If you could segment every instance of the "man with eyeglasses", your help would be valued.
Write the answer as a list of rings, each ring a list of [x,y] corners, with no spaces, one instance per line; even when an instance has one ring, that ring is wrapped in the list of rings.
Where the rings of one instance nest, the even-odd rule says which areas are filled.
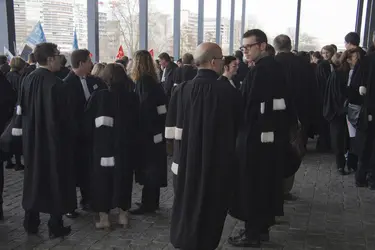
[[[237,90],[226,81],[218,80],[218,76],[222,72],[223,62],[222,50],[216,43],[202,43],[196,50],[194,57],[198,65],[198,74],[193,80],[179,84],[173,93],[168,111],[165,134],[166,139],[174,139],[178,148],[174,148],[172,170],[176,177],[175,192],[170,233],[171,237],[171,242],[175,248],[190,250],[215,250],[219,244],[231,197],[234,178],[235,147],[237,131],[240,115],[240,104]]]
[[[240,231],[239,235],[229,238],[228,242],[232,245],[238,247],[260,247],[260,241],[269,241],[269,229],[275,222],[275,216],[283,216],[283,182],[285,157],[289,142],[289,131],[291,119],[291,112],[287,95],[287,85],[281,66],[267,52],[267,37],[265,33],[257,28],[246,32],[243,36],[243,44],[242,48],[247,60],[256,62],[244,82],[241,89],[243,101],[244,112],[237,139],[237,153],[239,168],[234,194],[234,200],[230,207],[229,212],[233,217],[245,221],[245,229]]]
[[[63,237],[71,233],[71,228],[63,226],[62,215],[76,209],[76,194],[73,169],[69,155],[67,124],[73,122],[67,120],[67,112],[62,80],[55,76],[55,72],[59,71],[61,66],[59,52],[55,43],[41,43],[36,46],[34,53],[36,60],[40,66],[26,77],[23,82],[16,113],[22,120],[22,127],[12,128],[12,136],[23,136],[23,151],[25,167],[23,197],[22,205],[25,210],[24,228],[28,234],[37,234],[40,223],[39,213],[49,213],[48,229],[50,238]]]

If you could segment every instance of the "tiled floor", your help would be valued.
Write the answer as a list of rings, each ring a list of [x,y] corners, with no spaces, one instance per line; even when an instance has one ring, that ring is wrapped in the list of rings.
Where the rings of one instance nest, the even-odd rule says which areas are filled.
[[[340,250],[360,250],[368,249],[375,250],[375,192],[364,188],[359,189],[354,186],[353,175],[343,177],[336,174],[333,156],[316,154],[311,152],[306,157],[300,169],[297,174],[293,194],[299,198],[295,201],[287,202],[285,206],[285,217],[281,218],[282,224],[272,227],[271,238],[271,243],[264,244],[262,249],[283,249],[292,250],[315,249]],[[93,215],[82,212],[82,216],[75,220],[65,219],[65,223],[71,225],[73,230],[72,234],[63,240],[59,239],[53,240],[48,240],[46,225],[46,217],[42,217],[41,235],[29,237],[24,233],[22,225],[23,212],[21,205],[23,172],[16,172],[7,170],[5,176],[4,206],[6,219],[0,226],[0,249],[150,249],[174,249],[169,243],[169,218],[173,197],[172,185],[162,190],[161,203],[161,210],[154,216],[131,216],[131,224],[129,229],[116,228],[110,232],[94,230]],[[226,242],[227,237],[241,228],[242,224],[228,216],[222,236],[222,242],[218,249],[236,249],[229,246]],[[134,201],[138,201],[140,197],[140,188],[136,185],[134,191]]]

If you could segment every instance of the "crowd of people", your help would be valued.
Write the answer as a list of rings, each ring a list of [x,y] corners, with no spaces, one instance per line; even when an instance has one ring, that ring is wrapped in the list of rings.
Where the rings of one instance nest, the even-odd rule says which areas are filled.
[[[56,44],[42,43],[36,46],[27,63],[21,57],[14,57],[8,66],[6,58],[0,57],[0,125],[3,132],[0,138],[1,158],[8,169],[24,170],[24,188],[22,205],[25,211],[24,228],[28,234],[37,234],[40,222],[39,213],[49,213],[48,229],[51,238],[70,235],[71,229],[63,225],[63,217],[78,218],[76,186],[81,194],[80,206],[84,210],[98,213],[99,219],[94,226],[99,229],[109,229],[111,225],[108,217],[111,210],[118,207],[118,224],[126,228],[129,223],[129,214],[138,215],[154,212],[159,209],[160,188],[167,186],[168,167],[173,174],[174,201],[172,211],[170,238],[174,247],[185,250],[213,250],[218,246],[227,214],[244,222],[244,229],[227,240],[231,245],[239,247],[261,247],[261,242],[270,240],[269,231],[276,222],[276,216],[283,216],[284,200],[290,199],[295,175],[301,163],[308,138],[318,136],[316,150],[335,153],[338,173],[343,175],[354,173],[356,186],[375,189],[375,167],[373,114],[375,110],[373,84],[375,80],[375,56],[370,48],[367,53],[361,48],[359,35],[351,31],[345,37],[346,51],[338,53],[336,45],[325,45],[320,52],[292,51],[292,41],[287,35],[278,35],[270,45],[265,33],[257,28],[243,34],[242,47],[232,55],[224,56],[219,45],[206,42],[199,45],[194,53],[187,53],[175,63],[170,55],[162,53],[155,62],[147,50],[138,50],[131,59],[125,57],[113,63],[92,63],[89,50],[73,50],[70,68],[66,67],[66,58],[60,54]],[[135,209],[131,209],[133,180],[143,186],[141,200]],[[4,170],[0,168],[0,191],[2,195],[4,180]],[[4,219],[1,207],[0,218]],[[13,154],[16,162],[12,163]]]

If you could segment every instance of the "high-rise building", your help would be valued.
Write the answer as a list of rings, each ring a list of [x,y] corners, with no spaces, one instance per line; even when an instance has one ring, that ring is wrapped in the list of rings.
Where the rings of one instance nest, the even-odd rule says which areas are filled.
[[[216,42],[216,18],[205,18],[204,21],[204,41],[207,42]]]
[[[15,18],[16,38],[16,44],[17,50],[20,50],[24,43],[25,39],[27,35],[26,16],[26,0],[14,0],[14,12]]]
[[[76,31],[78,42],[78,47],[81,48],[87,48],[87,5],[82,3],[75,3],[74,6],[73,16],[74,18],[74,28]]]

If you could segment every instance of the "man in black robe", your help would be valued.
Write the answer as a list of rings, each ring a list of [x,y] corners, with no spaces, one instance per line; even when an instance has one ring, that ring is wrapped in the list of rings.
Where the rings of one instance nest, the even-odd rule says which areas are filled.
[[[0,130],[2,134],[7,123],[11,117],[16,103],[17,97],[16,93],[13,90],[11,84],[7,80],[3,73],[0,70]],[[0,151],[0,220],[4,219],[3,213],[3,209],[2,205],[3,203],[3,199],[2,194],[3,196],[4,182],[4,173],[3,162],[7,160],[8,156],[6,153]]]
[[[241,88],[244,106],[244,114],[242,123],[240,127],[237,142],[237,153],[239,164],[239,170],[235,186],[234,199],[229,212],[233,217],[245,221],[245,229],[237,236],[228,238],[229,243],[234,246],[241,247],[260,247],[260,240],[269,240],[269,227],[274,224],[275,216],[283,215],[283,189],[284,167],[289,146],[289,132],[291,117],[290,111],[292,104],[288,100],[287,85],[285,76],[281,66],[275,59],[267,54],[267,36],[262,30],[254,29],[246,32],[243,36],[243,50],[248,61],[254,61],[255,65],[247,76]]]
[[[159,55],[160,64],[163,69],[163,72],[161,78],[161,82],[164,88],[164,90],[169,102],[171,96],[171,92],[174,85],[173,78],[175,70],[179,67],[171,60],[171,58],[168,54],[164,52]]]
[[[61,67],[59,71],[57,73],[56,71],[56,76],[61,79],[63,80],[68,75],[70,71],[69,68],[66,67],[67,60],[65,56],[64,55],[60,55],[60,59]]]
[[[0,55],[0,71],[5,75],[10,72],[10,68],[11,69],[8,62],[8,58],[4,55]]]
[[[218,246],[228,209],[231,193],[231,187],[234,181],[233,169],[235,158],[235,142],[240,108],[239,100],[236,96],[236,91],[229,83],[217,79],[222,70],[222,49],[215,43],[202,43],[198,47],[194,56],[199,67],[197,76],[191,81],[185,82],[179,85],[174,92],[170,105],[169,114],[166,131],[166,138],[173,138],[181,141],[181,148],[172,171],[177,175],[177,182],[172,212],[171,233],[171,241],[174,247],[186,250],[214,250]]]
[[[81,49],[73,51],[71,58],[72,70],[64,80],[65,91],[67,94],[67,111],[70,117],[70,125],[71,147],[74,147],[73,151],[72,149],[74,166],[76,172],[77,184],[80,188],[81,195],[81,199],[80,203],[83,210],[89,210],[89,183],[90,175],[88,158],[89,143],[85,138],[83,128],[83,120],[85,107],[88,100],[94,91],[106,88],[105,84],[99,79],[89,75],[92,68],[92,63],[89,50]],[[74,218],[78,216],[77,212],[72,211],[65,215],[70,218]]]
[[[291,52],[292,46],[291,39],[286,35],[278,35],[273,41],[277,55],[275,56],[275,60],[280,63],[287,83],[289,94],[297,113],[299,121],[300,121],[304,135],[305,145],[307,142],[307,132],[316,117],[314,116],[316,108],[316,101],[315,103],[316,92],[314,75],[311,75],[311,69],[309,64],[300,57]],[[285,177],[284,184],[285,190],[285,195],[288,195],[293,185],[295,172],[299,169],[299,165],[287,166],[286,164],[285,169]]]
[[[182,60],[183,65],[177,68],[176,68],[174,73],[173,80],[173,85],[174,87],[183,82],[191,80],[197,75],[197,68],[193,66],[194,62],[194,58],[192,54],[188,53],[187,53],[183,55]]]
[[[237,89],[241,89],[240,88],[246,76],[249,71],[249,67],[248,67],[247,63],[244,62],[244,56],[242,52],[242,51],[239,50],[235,52],[235,56],[237,60],[238,64],[238,69],[236,75],[235,74],[233,80]]]
[[[16,114],[22,117],[22,128],[12,128],[12,136],[23,136],[23,149],[25,168],[24,177],[23,200],[22,204],[25,210],[24,227],[27,233],[36,235],[40,223],[39,212],[51,214],[48,223],[49,236],[53,238],[67,236],[72,229],[63,226],[62,215],[76,208],[76,196],[74,178],[74,173],[68,151],[70,147],[68,137],[67,124],[73,122],[68,120],[63,82],[54,75],[60,68],[60,56],[56,44],[48,43],[41,43],[36,46],[34,53],[40,67],[27,76],[23,82]]]
[[[30,73],[34,71],[36,68],[36,62],[34,53],[30,53],[32,54],[29,54],[28,59],[28,63],[29,65],[25,68],[24,72],[26,73]]]

